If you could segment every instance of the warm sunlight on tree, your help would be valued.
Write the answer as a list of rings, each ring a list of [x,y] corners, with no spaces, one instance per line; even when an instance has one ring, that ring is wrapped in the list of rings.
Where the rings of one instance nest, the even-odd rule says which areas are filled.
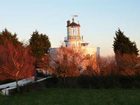
[[[30,53],[30,49],[26,47],[26,48],[20,44],[17,44],[18,43],[20,43],[16,38],[11,40],[12,39],[7,38],[6,35],[12,37],[12,34],[9,34],[9,32],[6,34],[1,34],[0,37],[2,43],[0,45],[0,80],[12,79],[15,80],[29,77],[33,76],[34,72],[34,68],[33,63],[34,65],[34,59],[31,55]],[[16,44],[14,43],[13,42],[15,39],[16,41]]]
[[[84,50],[79,48],[80,49],[76,48],[77,49],[70,47],[71,48],[63,47],[59,47],[61,48],[57,49],[57,52],[56,57],[52,57],[56,59],[53,59],[54,63],[55,61],[55,66],[56,74],[61,77],[73,77],[78,76],[82,73],[84,73],[84,71],[88,71],[92,70],[92,72],[97,73],[95,69],[96,67],[96,60],[93,56],[87,55],[86,56]],[[88,69],[91,68],[93,69]]]
[[[125,36],[123,32],[119,29],[118,30],[116,33],[116,38],[115,36],[113,45],[115,56],[118,69],[119,74],[126,75],[135,75],[135,71],[134,68],[137,63],[137,58],[139,50],[138,50],[135,42],[131,42],[129,38]]]

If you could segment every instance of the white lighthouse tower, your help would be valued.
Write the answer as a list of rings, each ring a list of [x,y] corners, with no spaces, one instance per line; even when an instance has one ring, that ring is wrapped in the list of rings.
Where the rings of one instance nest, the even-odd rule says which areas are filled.
[[[67,38],[66,36],[64,40],[65,44],[65,47],[71,47],[76,49],[80,49],[84,50],[85,54],[94,55],[96,55],[96,48],[93,46],[92,46],[88,43],[84,41],[83,36],[81,36],[80,31],[80,26],[79,22],[75,22],[75,20],[73,16],[72,21],[68,20],[67,23]]]
[[[66,48],[67,47],[80,47],[82,45],[83,39],[80,34],[80,24],[75,22],[74,17],[72,19],[72,23],[69,19],[67,22],[67,36],[64,41],[65,41]]]

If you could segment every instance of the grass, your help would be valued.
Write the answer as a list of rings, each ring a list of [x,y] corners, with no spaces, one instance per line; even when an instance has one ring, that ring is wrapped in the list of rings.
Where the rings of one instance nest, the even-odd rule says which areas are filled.
[[[128,90],[120,89],[75,89],[53,88],[47,88],[49,89],[45,89],[38,91],[33,91],[20,94],[18,94],[11,96],[4,96],[0,95],[0,105],[140,105],[140,90],[138,89],[126,89]]]

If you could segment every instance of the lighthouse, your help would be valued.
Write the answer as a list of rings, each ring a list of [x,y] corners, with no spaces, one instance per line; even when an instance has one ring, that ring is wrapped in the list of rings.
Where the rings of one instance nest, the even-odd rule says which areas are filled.
[[[67,21],[66,24],[66,30],[67,28],[66,32],[67,32],[65,39],[64,37],[64,42],[60,47],[56,48],[51,48],[49,52],[51,56],[51,58],[53,58],[52,62],[50,63],[54,66],[52,68],[56,66],[52,64],[55,64],[54,61],[57,61],[58,57],[60,60],[62,57],[62,60],[65,59],[66,56],[67,60],[67,61],[72,60],[74,62],[79,62],[80,60],[80,63],[76,65],[78,65],[79,68],[80,66],[81,72],[80,70],[81,74],[84,70],[86,70],[89,65],[93,67],[93,70],[97,70],[96,73],[99,73],[97,64],[97,58],[99,58],[100,57],[99,52],[100,54],[100,50],[99,46],[98,49],[93,45],[92,45],[89,43],[85,42],[85,39],[84,41],[82,34],[81,36],[80,30],[81,26],[79,22],[76,22],[74,17],[72,19]],[[81,56],[79,58],[75,58],[77,56],[77,54]],[[70,64],[73,62],[68,63]],[[76,59],[74,61],[74,58]]]
[[[72,21],[68,20],[67,23],[67,27],[66,25],[67,29],[67,37],[65,37],[64,42],[65,42],[65,46],[68,47],[80,47],[82,45],[83,39],[81,35],[80,34],[80,24],[76,22],[75,21],[74,17],[73,16]]]

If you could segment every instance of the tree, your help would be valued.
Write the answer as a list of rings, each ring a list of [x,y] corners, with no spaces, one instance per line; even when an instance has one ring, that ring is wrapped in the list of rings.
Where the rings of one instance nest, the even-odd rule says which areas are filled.
[[[136,43],[135,42],[131,42],[128,37],[125,36],[123,32],[122,32],[119,28],[117,32],[116,30],[116,37],[114,37],[114,42],[113,46],[115,54],[117,55],[118,54],[122,55],[125,54],[129,54],[136,55],[137,56],[139,51],[138,50],[136,46]]]
[[[24,44],[22,43],[19,41],[18,41],[16,33],[14,34],[13,34],[6,29],[4,30],[0,33],[1,37],[0,35],[0,43],[1,45],[4,44],[5,40],[10,40],[8,41],[12,42],[15,47],[19,45],[22,46]]]
[[[116,74],[115,71],[116,73],[116,68],[115,57],[113,56],[109,56],[107,57],[100,57],[100,59],[98,61],[100,72],[101,77],[102,76],[106,76],[115,75]]]
[[[129,38],[125,36],[123,32],[119,29],[116,33],[116,37],[114,38],[114,42],[113,46],[116,60],[117,66],[120,74],[127,75],[134,75],[134,69],[133,69],[136,63],[136,59],[138,55],[138,50],[136,46],[136,43],[135,42],[131,42]]]
[[[22,43],[18,41],[18,40],[15,35],[12,34],[6,30],[4,31],[0,34],[1,43],[0,44],[0,80],[7,80],[9,79],[16,80],[33,76],[34,72],[34,68],[33,63],[34,65],[34,59],[32,55],[31,57],[31,52],[29,48],[30,47],[24,47]]]
[[[61,46],[63,47],[61,47],[55,51],[52,51],[51,56],[52,61],[54,61],[54,63],[50,63],[54,65],[50,65],[54,67],[55,67],[56,73],[56,75],[64,78],[67,77],[72,77],[79,76],[81,72],[82,73],[84,72],[82,71],[87,71],[92,70],[88,68],[92,68],[93,71],[91,72],[97,72],[95,71],[96,65],[96,61],[94,56],[93,55],[91,56],[87,55],[84,51],[85,50],[81,48],[65,47]],[[55,52],[57,53],[54,53]]]
[[[38,31],[36,31],[34,32],[33,33],[30,39],[30,45],[33,55],[37,58],[42,58],[40,57],[44,56],[45,53],[48,53],[48,51],[51,46],[51,44],[48,37],[49,36],[45,36],[47,35],[41,33],[40,35]]]
[[[71,77],[78,76],[80,73],[79,69],[80,65],[80,63],[82,60],[82,55],[80,51],[77,51],[71,48],[61,47],[57,50],[57,55],[55,59],[56,66],[55,70],[56,68],[56,74],[59,76],[64,78],[65,80],[65,77]]]

